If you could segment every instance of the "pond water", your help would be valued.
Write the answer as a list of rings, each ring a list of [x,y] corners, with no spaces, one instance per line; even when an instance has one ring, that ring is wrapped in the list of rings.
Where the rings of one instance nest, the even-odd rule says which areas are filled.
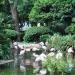
[[[27,65],[25,71],[23,71],[17,68],[15,68],[12,66],[0,66],[0,75],[34,75],[33,72],[32,66],[30,64],[28,67]]]
[[[33,55],[29,52],[27,54],[26,53],[24,57],[26,58],[23,60],[26,64],[23,65],[20,65],[20,68],[19,69],[17,67],[16,68],[14,67],[14,63],[6,64],[5,65],[2,65],[0,66],[0,75],[35,75],[35,74],[33,74],[33,68],[31,63],[31,56]],[[26,65],[27,64],[27,65]]]
[[[32,57],[32,53],[31,52],[27,52],[25,55],[24,57],[23,55],[23,59],[21,59],[22,64],[21,62],[20,64],[20,68],[16,67],[14,67],[15,62],[9,64],[1,65],[0,68],[0,75],[36,75],[33,73],[33,69],[32,62],[33,64]]]
[[[14,63],[7,64],[2,66],[0,66],[0,75],[37,75],[33,73],[32,60],[32,53],[27,53],[24,60],[25,64],[24,63],[25,66],[21,66],[20,69],[14,67]],[[75,70],[70,73],[60,74],[59,75],[75,75]],[[45,74],[48,75],[50,75],[50,73]],[[51,74],[53,75],[57,75],[59,74]],[[25,60],[26,60],[26,61],[25,62]],[[27,64],[28,65],[26,65],[26,64]],[[24,68],[25,68],[25,69],[24,70]]]
[[[0,75],[37,75],[33,73],[33,71],[32,66],[26,66],[26,71],[22,71],[18,69],[11,67],[7,66],[9,67],[3,67],[2,70],[0,66]],[[59,74],[62,75],[75,75],[75,70],[73,73],[69,74]],[[54,74],[52,75],[56,75],[58,74]],[[46,75],[51,75],[49,74],[48,74]]]
[[[7,65],[5,66],[0,66],[0,75],[37,75],[33,73],[33,67],[30,65],[25,66],[25,70],[21,70],[17,68],[12,67],[14,66]],[[61,75],[75,75],[75,70],[71,73],[63,74],[58,74]],[[45,75],[51,75],[49,73]],[[59,75],[57,74],[52,74],[55,75]]]

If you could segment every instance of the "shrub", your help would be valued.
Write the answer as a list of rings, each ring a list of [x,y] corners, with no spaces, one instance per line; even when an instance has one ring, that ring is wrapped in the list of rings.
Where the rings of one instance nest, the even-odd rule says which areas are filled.
[[[72,36],[73,40],[75,40],[75,34],[73,35]]]
[[[49,42],[51,47],[60,48],[61,44],[61,36],[59,34],[55,34],[49,38],[48,41]]]
[[[51,57],[51,56],[47,55],[47,58],[45,59],[45,61],[42,62],[42,65],[44,68],[47,68],[49,72],[50,71],[50,72],[53,71],[55,73],[56,72],[57,73],[57,75],[59,75],[59,73],[61,73],[61,72],[65,72],[68,67],[68,62],[66,60],[64,60],[65,58],[63,57],[61,59],[57,59],[55,54],[55,55]],[[57,72],[56,71],[57,71]]]
[[[74,42],[74,37],[72,35],[68,35],[64,36],[57,34],[52,35],[54,36],[50,36],[52,37],[47,40],[49,42],[50,46],[56,48],[56,49],[60,49],[68,46],[73,46]]]
[[[0,33],[0,59],[9,59],[10,58],[10,54],[9,54],[11,50],[10,49],[10,40],[11,39],[7,38],[6,33],[5,35],[2,31],[2,33]]]
[[[47,40],[50,36],[49,34],[45,34],[45,35],[40,36],[40,41],[46,42]]]
[[[74,41],[73,40],[74,45],[73,43],[74,46],[74,50],[75,48],[75,35],[72,35],[72,37]]]
[[[19,35],[19,33],[17,31],[9,29],[5,29],[5,34],[6,32],[7,37],[12,38]]]
[[[67,33],[71,34],[75,34],[75,24],[72,24],[66,28],[65,31]]]
[[[73,35],[65,35],[67,36],[62,36],[62,42],[63,44],[62,45],[72,46],[74,42],[74,40],[72,36]]]
[[[29,42],[32,41],[38,41],[41,34],[42,35],[48,33],[50,33],[50,29],[47,27],[42,26],[40,27],[32,27],[27,30],[24,37],[24,40]]]

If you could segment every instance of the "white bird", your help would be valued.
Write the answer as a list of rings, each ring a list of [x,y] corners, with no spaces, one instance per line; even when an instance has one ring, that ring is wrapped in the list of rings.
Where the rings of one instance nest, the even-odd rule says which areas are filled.
[[[46,55],[43,53],[39,55],[35,60],[36,62],[40,61],[44,61],[46,59]]]
[[[20,44],[17,46],[21,49],[24,49],[24,46]]]
[[[29,52],[32,50],[29,48],[27,48],[26,51]]]
[[[19,55],[23,55],[25,52],[25,50],[21,50]]]
[[[40,56],[39,56],[35,59],[35,63],[36,62],[40,61]]]
[[[50,56],[51,57],[55,55],[55,53],[54,52],[50,52],[47,56]]]
[[[35,57],[38,57],[39,55],[35,53],[33,53],[34,58]]]
[[[18,49],[18,46],[15,45],[14,48],[17,49]]]
[[[46,47],[48,44],[48,42],[45,42]]]
[[[14,42],[13,45],[16,46],[19,44],[16,42]]]
[[[51,48],[50,51],[55,51],[55,48]]]
[[[42,46],[42,49],[46,50],[48,48],[46,46]]]
[[[34,47],[33,46],[32,51],[35,51],[40,50],[38,48]]]
[[[63,53],[59,51],[56,55],[56,59],[61,59],[63,55]]]
[[[74,52],[72,47],[71,47],[68,49],[68,53]]]
[[[37,27],[40,27],[41,26],[39,22],[37,25]]]
[[[42,42],[38,43],[42,46],[44,46],[44,43]]]
[[[42,57],[46,58],[46,56],[43,52],[41,55],[40,53],[40,57]]]

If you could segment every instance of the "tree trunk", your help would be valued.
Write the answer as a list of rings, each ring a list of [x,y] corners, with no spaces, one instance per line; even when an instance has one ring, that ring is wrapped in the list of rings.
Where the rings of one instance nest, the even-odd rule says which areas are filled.
[[[13,18],[15,30],[18,32],[20,32],[19,21],[17,10],[17,8],[12,5],[10,5],[12,17]],[[20,41],[20,36],[19,37],[18,35],[17,40]]]
[[[12,0],[8,0],[10,6],[10,11],[11,11],[12,18],[14,22],[14,27],[15,27],[15,29],[17,32],[20,32],[20,26],[19,26],[19,17],[18,17],[18,12],[17,12],[17,3],[18,3],[18,0],[15,0],[15,2],[12,2]],[[17,43],[17,49],[14,48],[15,51],[14,51],[15,67],[18,67],[19,68],[20,67],[20,59],[19,59],[20,49]],[[20,41],[20,35],[19,36],[17,36],[17,41]],[[14,46],[15,47],[15,45]],[[14,0],[13,0],[14,1]]]

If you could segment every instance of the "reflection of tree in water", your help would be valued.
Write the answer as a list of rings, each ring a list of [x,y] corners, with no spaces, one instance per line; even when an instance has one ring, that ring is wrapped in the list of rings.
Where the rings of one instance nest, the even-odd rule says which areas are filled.
[[[34,75],[33,72],[32,59],[32,52],[30,51],[28,52],[26,52],[24,56],[25,57],[25,61],[26,71],[26,75]]]
[[[32,60],[31,61],[32,57],[32,54],[29,50],[29,52],[26,52],[22,55],[20,55],[20,69],[24,74],[25,75],[33,75]]]
[[[25,52],[25,56],[24,54],[25,59],[31,59],[32,55],[33,54],[29,51],[30,52]]]
[[[35,75],[33,73],[33,69],[32,65],[27,65],[26,68],[26,75]]]

